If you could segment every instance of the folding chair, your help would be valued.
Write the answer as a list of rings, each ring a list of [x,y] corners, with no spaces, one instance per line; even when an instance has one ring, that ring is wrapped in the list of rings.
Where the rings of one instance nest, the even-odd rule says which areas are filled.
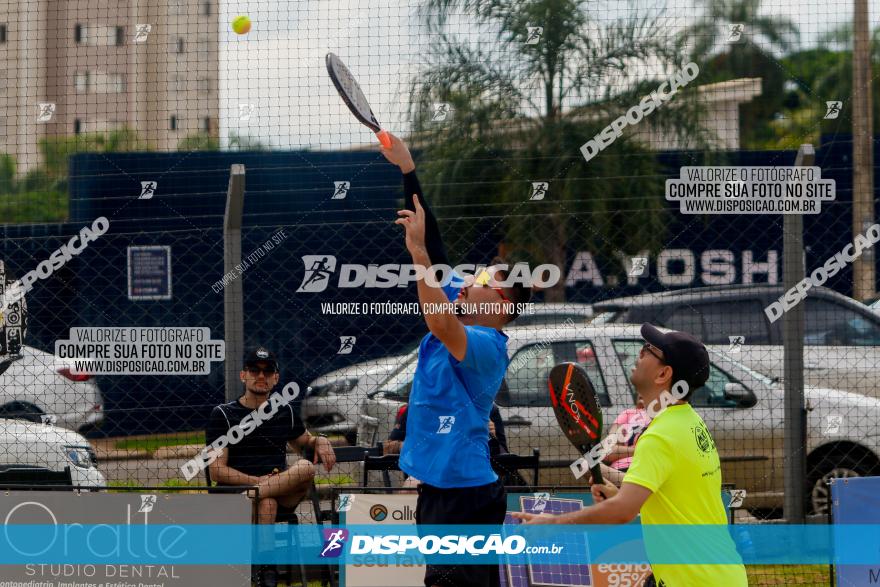
[[[377,455],[368,455],[364,461],[363,486],[368,488],[369,484],[369,473],[372,471],[381,471],[383,474],[383,479],[384,487],[390,488],[391,486],[389,471],[399,470],[399,454],[383,455],[380,453]]]
[[[534,487],[539,485],[540,452],[538,448],[533,448],[532,456],[524,456],[508,453],[495,456],[490,458],[493,469],[503,479],[507,478],[522,479],[519,473],[520,469],[532,471],[532,485],[526,487]]]
[[[285,507],[279,504],[277,510],[275,524],[299,525],[299,520],[296,513],[296,508],[291,508]],[[291,569],[294,565],[289,564],[284,565],[279,565],[278,574],[280,578],[287,578],[288,585],[293,576]],[[222,491],[215,489],[209,489],[213,486],[209,467],[205,467],[205,477],[209,494],[228,493],[228,491]],[[299,564],[299,577],[302,587],[307,587],[308,583],[306,570],[304,565],[301,561]]]

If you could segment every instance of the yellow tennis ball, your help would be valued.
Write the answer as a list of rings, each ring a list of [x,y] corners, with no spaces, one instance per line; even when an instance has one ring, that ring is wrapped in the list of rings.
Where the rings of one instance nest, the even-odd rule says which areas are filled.
[[[251,21],[249,17],[245,15],[240,15],[235,18],[232,22],[232,27],[235,33],[241,35],[245,34],[249,32],[251,28]]]

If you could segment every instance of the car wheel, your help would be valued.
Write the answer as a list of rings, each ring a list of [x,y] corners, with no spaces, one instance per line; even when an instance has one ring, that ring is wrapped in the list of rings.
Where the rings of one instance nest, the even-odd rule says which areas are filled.
[[[805,507],[809,515],[830,514],[831,492],[829,483],[832,478],[851,478],[871,475],[877,467],[876,461],[867,459],[860,454],[831,453],[821,458],[820,462],[810,468],[807,481],[807,496]]]

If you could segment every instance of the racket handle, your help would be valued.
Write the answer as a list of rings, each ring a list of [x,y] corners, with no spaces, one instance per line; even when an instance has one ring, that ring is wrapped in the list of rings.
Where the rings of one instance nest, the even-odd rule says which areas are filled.
[[[384,130],[380,130],[376,135],[380,143],[386,148],[391,148],[392,144],[391,138],[388,132]]]
[[[591,468],[591,473],[592,479],[594,484],[604,485],[604,481],[601,472],[601,464],[598,464]]]

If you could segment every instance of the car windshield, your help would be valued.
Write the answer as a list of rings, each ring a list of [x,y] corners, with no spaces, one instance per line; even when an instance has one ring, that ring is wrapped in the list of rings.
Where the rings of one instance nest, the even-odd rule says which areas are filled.
[[[407,358],[399,368],[386,378],[384,382],[380,384],[374,395],[379,394],[394,395],[402,397],[407,397],[414,377],[417,364],[418,354],[418,348],[407,357]]]
[[[727,354],[710,348],[708,349],[709,353],[734,365],[747,373],[756,379],[767,385],[773,385],[778,379],[771,378],[749,367]]]

